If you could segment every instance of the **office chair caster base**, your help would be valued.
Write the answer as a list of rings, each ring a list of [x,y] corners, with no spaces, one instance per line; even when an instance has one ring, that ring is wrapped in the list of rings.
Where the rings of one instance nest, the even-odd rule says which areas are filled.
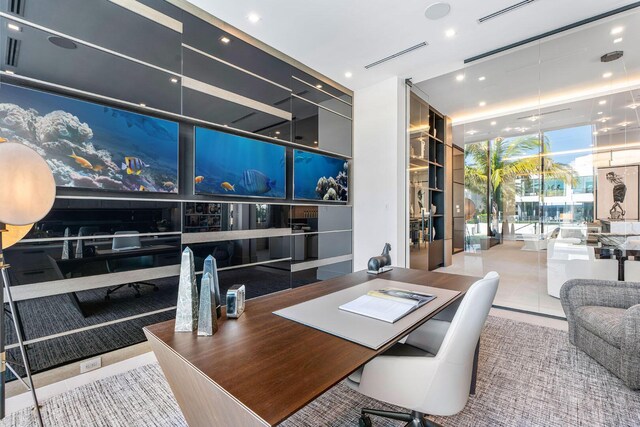
[[[371,419],[369,416],[363,414],[359,419],[359,427],[373,427]]]

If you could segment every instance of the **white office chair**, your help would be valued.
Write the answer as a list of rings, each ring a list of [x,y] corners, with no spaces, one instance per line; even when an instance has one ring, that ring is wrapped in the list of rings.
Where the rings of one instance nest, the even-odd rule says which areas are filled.
[[[408,422],[407,426],[422,427],[435,425],[425,418],[425,414],[444,416],[454,415],[463,409],[468,399],[470,389],[475,349],[498,288],[499,276],[496,272],[491,272],[472,285],[460,304],[450,324],[443,320],[430,320],[408,336],[405,344],[397,344],[386,352],[369,362],[349,377],[347,383],[350,387],[367,396],[412,410],[411,414],[369,409],[363,409],[359,423],[361,427],[372,426],[369,414]]]

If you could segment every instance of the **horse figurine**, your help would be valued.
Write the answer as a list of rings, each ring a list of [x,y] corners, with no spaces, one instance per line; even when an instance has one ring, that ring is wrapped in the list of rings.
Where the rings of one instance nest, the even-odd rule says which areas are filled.
[[[380,256],[372,257],[368,262],[368,271],[377,273],[382,268],[386,266],[390,266],[392,261],[390,256],[391,246],[389,243],[386,243]]]

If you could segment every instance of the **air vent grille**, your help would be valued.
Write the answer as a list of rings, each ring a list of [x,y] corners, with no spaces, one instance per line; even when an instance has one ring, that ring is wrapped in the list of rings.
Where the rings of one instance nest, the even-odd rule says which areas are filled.
[[[13,67],[17,67],[17,62],[20,45],[21,41],[10,37],[7,37],[7,43],[6,56],[5,61],[6,65]]]
[[[523,0],[508,7],[495,12],[480,18],[478,20],[479,23],[483,23],[487,21],[498,17],[509,12],[511,12],[519,8],[531,3],[536,0]]]
[[[517,120],[530,120],[533,118],[554,114],[572,110],[569,108],[564,108],[562,109],[554,110],[531,115],[522,117],[518,117]]]
[[[403,55],[407,54],[420,48],[427,46],[429,44],[426,42],[422,42],[418,44],[403,50],[381,59],[365,66],[364,69],[369,69],[396,58]]]
[[[24,4],[26,0],[9,0],[9,12],[16,15],[24,16]]]

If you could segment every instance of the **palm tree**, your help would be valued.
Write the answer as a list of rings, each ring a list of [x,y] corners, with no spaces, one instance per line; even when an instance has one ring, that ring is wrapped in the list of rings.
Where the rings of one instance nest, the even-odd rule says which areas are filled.
[[[545,179],[555,179],[574,184],[576,180],[576,174],[571,166],[555,162],[546,154],[550,152],[550,141],[545,137],[542,142],[537,135],[530,135],[510,139],[496,138],[488,151],[489,141],[471,144],[465,146],[465,188],[476,194],[485,195],[488,185],[491,203],[491,210],[493,214],[492,229],[498,231],[498,212],[502,211],[505,222],[508,216],[514,214],[516,190],[515,182],[517,178],[528,178],[532,176],[540,176],[543,169]],[[490,165],[491,173],[487,176]],[[506,230],[504,223],[502,230]]]

